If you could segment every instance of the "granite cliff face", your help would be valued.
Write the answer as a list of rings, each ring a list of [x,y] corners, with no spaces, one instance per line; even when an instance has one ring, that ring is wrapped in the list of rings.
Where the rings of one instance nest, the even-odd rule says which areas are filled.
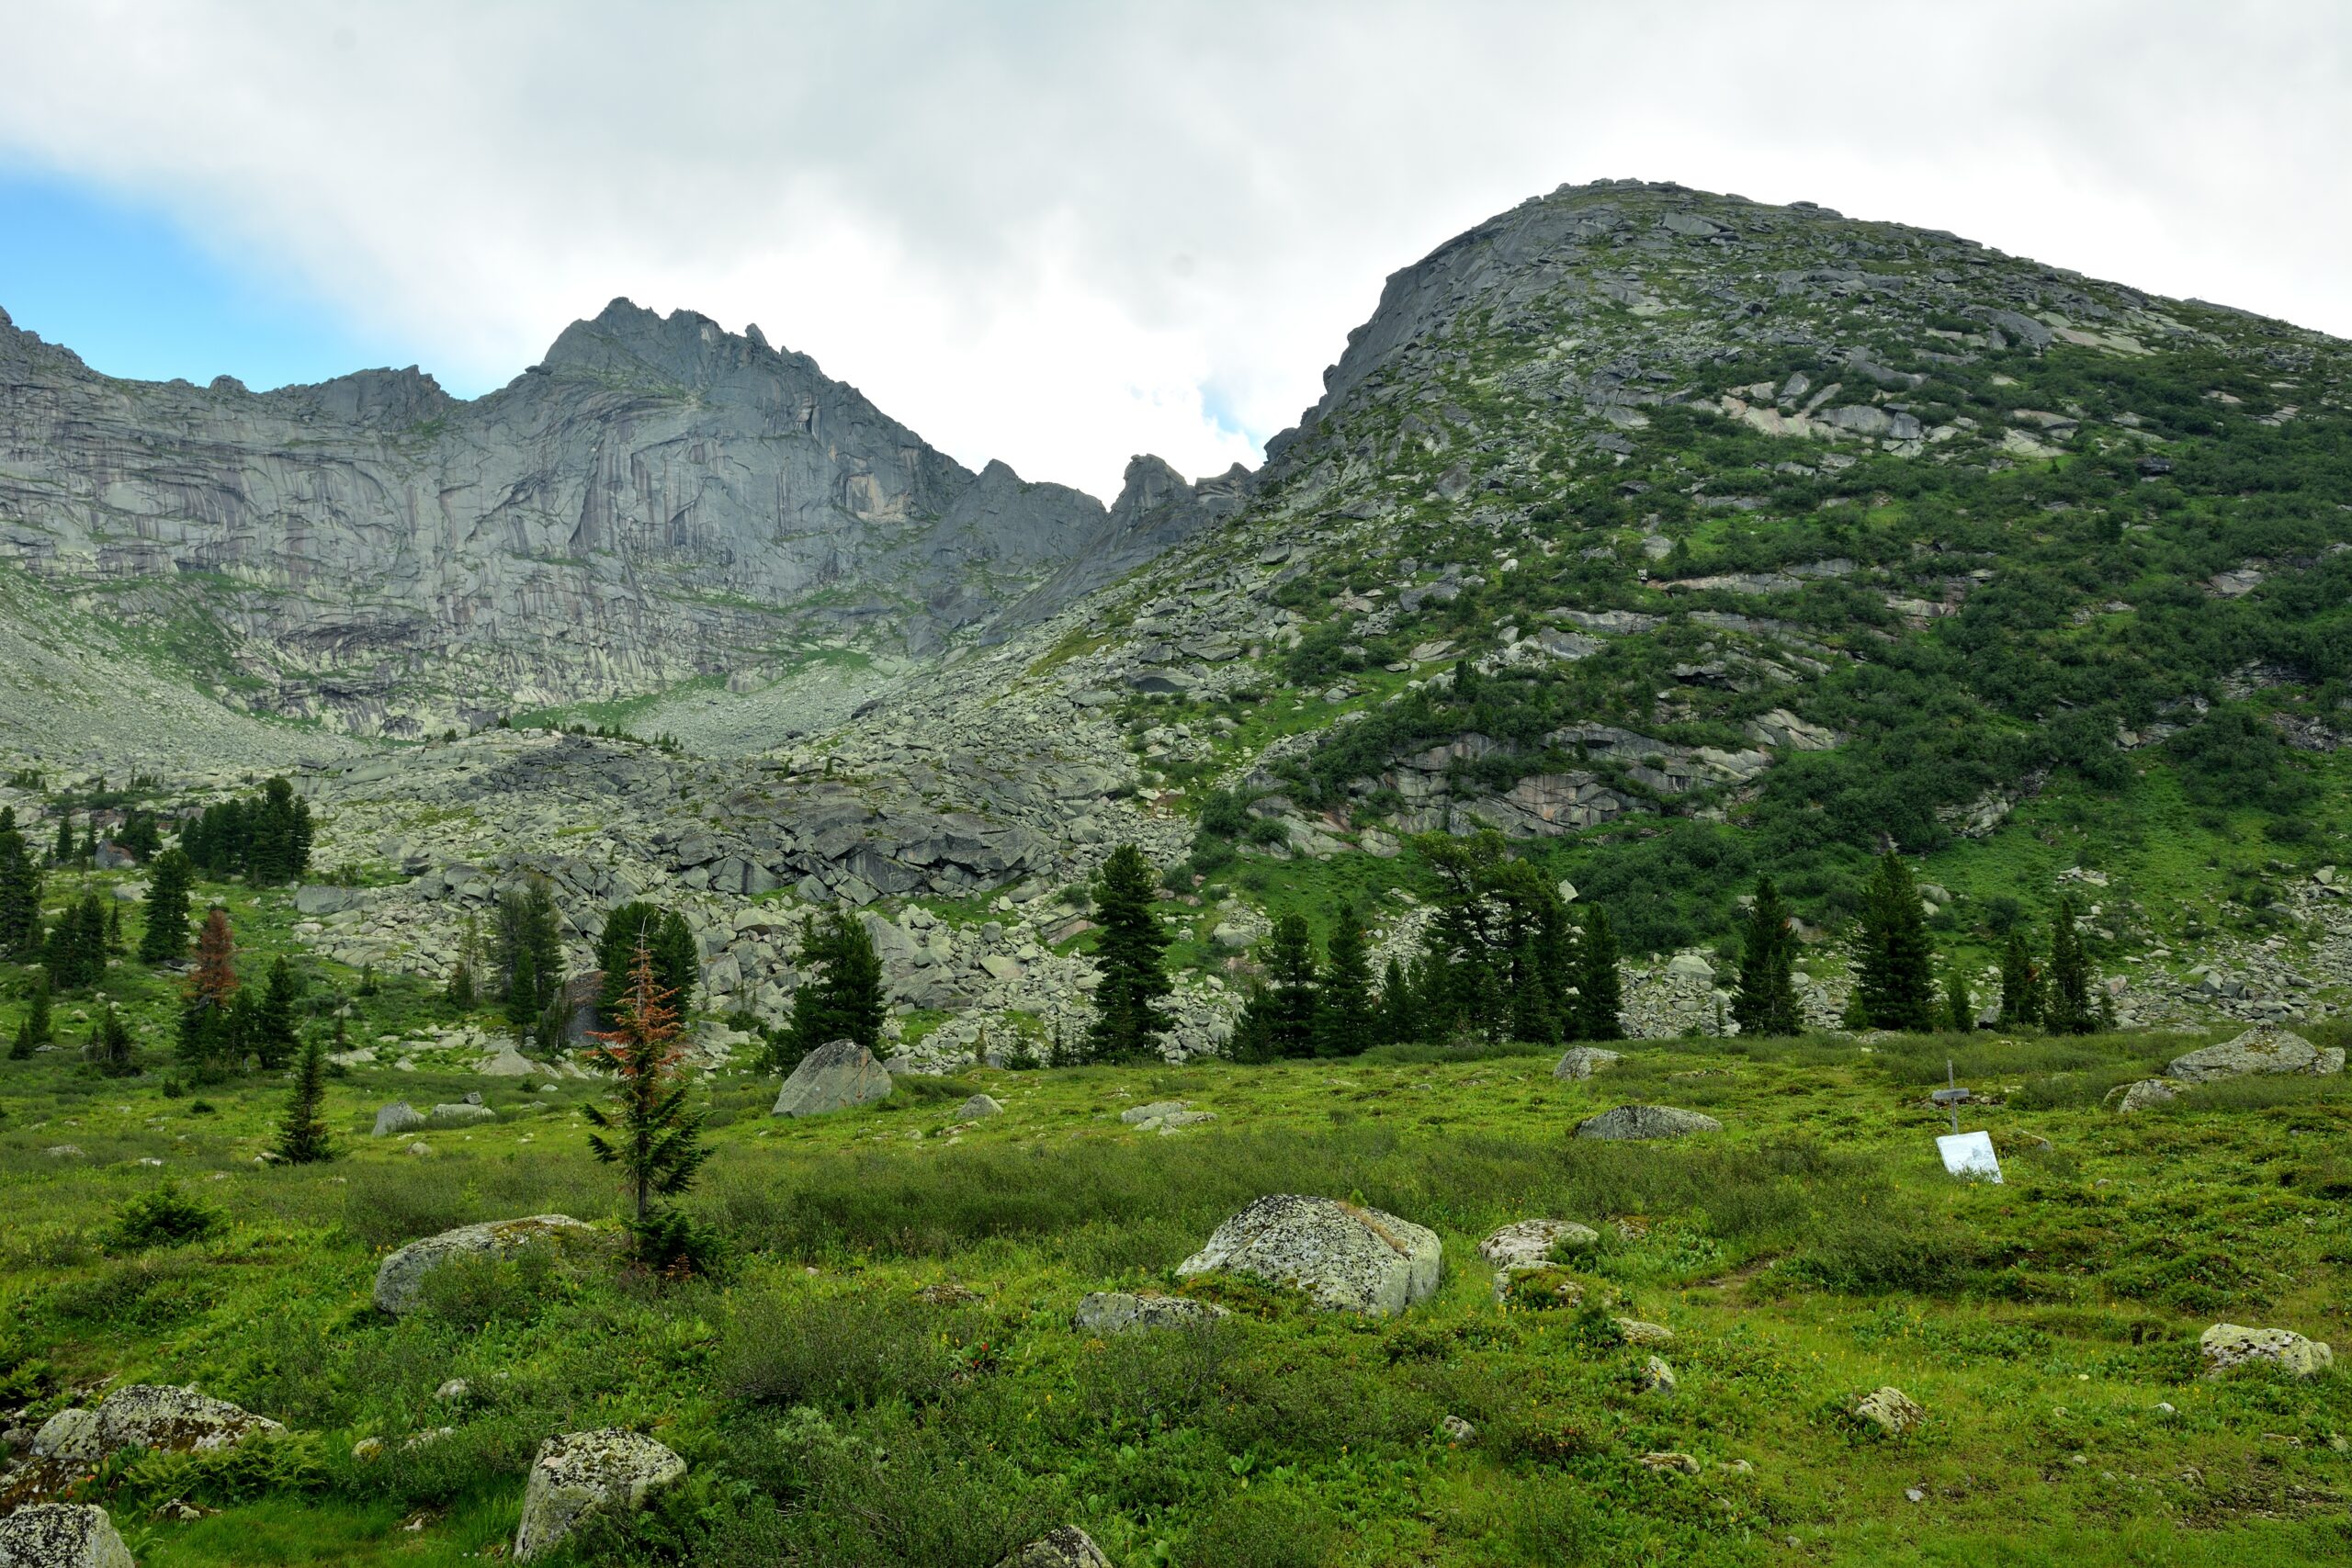
[[[1247,476],[1212,480],[1204,501],[1156,459],[1140,459],[1114,508],[1065,486],[1027,483],[1001,462],[973,474],[800,356],[683,310],[665,318],[618,300],[562,333],[542,362],[494,394],[461,402],[416,370],[374,371],[258,395],[225,378],[206,388],[110,379],[0,318],[0,554],[193,666],[232,705],[363,733],[410,736],[527,707],[628,696],[757,665],[774,676],[830,648],[923,657],[983,620],[998,637],[1125,570],[1231,505]]]

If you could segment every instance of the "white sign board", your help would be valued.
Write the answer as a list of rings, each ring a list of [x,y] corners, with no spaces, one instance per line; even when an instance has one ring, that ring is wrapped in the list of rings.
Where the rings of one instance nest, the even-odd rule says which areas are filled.
[[[1962,1178],[1985,1179],[1995,1183],[2002,1182],[2002,1174],[1988,1132],[1976,1132],[1939,1135],[1937,1141],[1944,1165],[1950,1173]]]

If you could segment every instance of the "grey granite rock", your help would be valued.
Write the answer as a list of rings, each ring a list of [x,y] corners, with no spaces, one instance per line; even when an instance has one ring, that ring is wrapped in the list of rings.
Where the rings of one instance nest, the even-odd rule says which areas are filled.
[[[1257,1199],[1220,1224],[1202,1250],[1176,1266],[1180,1276],[1216,1271],[1238,1273],[1303,1292],[1319,1307],[1377,1315],[1395,1314],[1435,1294],[1442,1267],[1442,1247],[1434,1232],[1380,1211],[1326,1198],[1280,1194]]]
[[[386,1257],[379,1266],[371,1298],[379,1310],[398,1316],[420,1305],[424,1277],[447,1263],[464,1257],[507,1257],[532,1247],[584,1243],[594,1236],[593,1227],[568,1215],[551,1213],[462,1226],[410,1243]]]
[[[512,1561],[527,1562],[549,1551],[570,1536],[589,1514],[633,1511],[641,1507],[651,1495],[682,1480],[688,1469],[685,1461],[661,1442],[621,1427],[569,1433],[545,1440],[537,1453],[527,1481],[521,1518],[512,1551]]]
[[[105,1509],[94,1506],[48,1503],[29,1505],[0,1519],[0,1568],[135,1568],[133,1558]]]
[[[1576,1128],[1574,1136],[1586,1139],[1618,1140],[1647,1140],[1679,1137],[1693,1134],[1721,1131],[1721,1122],[1702,1113],[1669,1107],[1625,1105],[1584,1120]]]
[[[807,1055],[785,1081],[770,1114],[797,1117],[823,1114],[876,1102],[889,1096],[892,1087],[890,1076],[863,1045],[846,1039],[825,1043]]]

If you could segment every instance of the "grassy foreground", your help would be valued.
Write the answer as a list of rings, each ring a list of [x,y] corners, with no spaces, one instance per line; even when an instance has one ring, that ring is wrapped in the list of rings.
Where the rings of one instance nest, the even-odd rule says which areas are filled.
[[[594,1086],[490,1085],[497,1125],[372,1142],[364,1134],[379,1103],[454,1099],[481,1079],[356,1072],[330,1093],[345,1157],[305,1169],[257,1167],[283,1090],[261,1081],[167,1098],[153,1081],[105,1082],[62,1058],[0,1064],[0,1404],[40,1417],[100,1380],[186,1382],[286,1422],[290,1437],[216,1455],[117,1461],[93,1485],[145,1564],[454,1563],[503,1553],[535,1446],[554,1431],[620,1424],[650,1430],[691,1461],[690,1481],[652,1513],[580,1543],[581,1562],[985,1564],[1055,1523],[1082,1525],[1119,1564],[2301,1563],[2352,1556],[2352,1378],[2199,1377],[2195,1336],[2214,1320],[2290,1327],[2352,1350],[2352,1087],[2340,1077],[2221,1085],[2128,1119],[2100,1110],[2101,1092],[2214,1035],[2089,1039],[1645,1043],[1592,1082],[1556,1083],[1548,1055],[1045,1072],[906,1080],[889,1102],[803,1125],[768,1120],[772,1082],[722,1077],[713,1088],[715,1156],[691,1204],[734,1249],[721,1279],[655,1281],[592,1257],[445,1270],[425,1310],[394,1323],[368,1305],[376,1259],[403,1241],[466,1222],[547,1211],[608,1219],[618,1184],[586,1156],[576,1106]],[[1447,1249],[1442,1294],[1398,1320],[1367,1322],[1301,1312],[1272,1292],[1225,1286],[1236,1317],[1210,1330],[1095,1340],[1068,1325],[1089,1290],[1157,1287],[1232,1209],[1269,1190],[1351,1197],[1433,1227]],[[1605,1239],[1575,1265],[1593,1296],[1674,1331],[1670,1395],[1639,1386],[1648,1350],[1614,1343],[1607,1314],[1499,1307],[1475,1247],[1497,1224],[1541,1214],[1589,1222]],[[1964,1186],[1943,1175],[1932,1144],[1948,1051],[2004,1156],[2006,1186]],[[1707,1111],[1725,1130],[1671,1145],[1575,1143],[1577,1119],[1629,1100]],[[118,1216],[168,1180],[216,1214],[196,1240],[137,1245]],[[1859,1396],[1891,1382],[1927,1407],[1923,1428],[1890,1440],[1850,1416]],[[1119,1109],[1174,1096],[1220,1118],[1165,1137],[1123,1127]],[[957,1133],[951,1112],[976,1088],[1002,1099],[1008,1113]],[[1690,1455],[1697,1472],[1644,1465],[1664,1451]],[[383,1458],[351,1459],[361,1437],[386,1438]],[[473,1391],[455,1406],[435,1395],[454,1376]]]

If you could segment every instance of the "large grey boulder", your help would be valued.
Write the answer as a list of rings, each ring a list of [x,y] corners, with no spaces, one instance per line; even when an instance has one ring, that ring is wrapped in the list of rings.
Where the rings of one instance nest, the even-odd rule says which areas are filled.
[[[1227,1270],[1301,1291],[1321,1308],[1383,1315],[1397,1314],[1436,1293],[1442,1264],[1442,1245],[1433,1231],[1379,1211],[1326,1198],[1281,1194],[1260,1198],[1222,1223],[1204,1248],[1177,1266],[1179,1275]]]
[[[473,1103],[457,1102],[434,1105],[427,1120],[427,1125],[438,1129],[469,1126],[496,1122],[497,1113],[488,1106]]]
[[[529,1476],[511,1560],[525,1562],[547,1551],[568,1537],[590,1514],[625,1512],[641,1508],[650,1495],[681,1480],[688,1468],[684,1459],[657,1440],[620,1427],[564,1434],[545,1440],[537,1451]]]
[[[428,1125],[426,1117],[404,1101],[391,1103],[380,1108],[376,1116],[371,1135],[377,1137],[395,1136]]]
[[[826,1043],[808,1053],[787,1077],[772,1110],[772,1115],[797,1117],[821,1114],[879,1101],[890,1095],[892,1085],[889,1074],[862,1044],[844,1039]]]
[[[1645,1140],[1669,1138],[1721,1130],[1721,1123],[1714,1119],[1697,1112],[1669,1107],[1625,1105],[1584,1120],[1574,1130],[1577,1138],[1611,1140]]]
[[[1113,1568],[1107,1558],[1085,1532],[1072,1526],[1064,1526],[1021,1548],[1000,1562],[995,1568]]]
[[[2219,1377],[2238,1367],[2263,1362],[2277,1364],[2300,1379],[2313,1376],[2333,1365],[2332,1347],[2290,1330],[2251,1327],[2221,1322],[2209,1327],[2200,1337],[2199,1348],[2210,1377]]]
[[[463,1257],[507,1257],[535,1246],[584,1242],[594,1236],[593,1227],[565,1214],[550,1213],[460,1227],[408,1244],[381,1260],[372,1293],[375,1306],[389,1314],[401,1315],[413,1310],[421,1302],[424,1279],[437,1268]]]
[[[1082,1332],[1102,1335],[1134,1331],[1193,1326],[1220,1320],[1229,1315],[1227,1309],[1214,1303],[1160,1294],[1110,1292],[1091,1293],[1082,1300],[1073,1316],[1073,1326]]]
[[[1927,1416],[1923,1407],[1898,1388],[1883,1386],[1860,1398],[1852,1414],[1859,1419],[1868,1422],[1888,1437],[1899,1437],[1917,1427]]]
[[[955,1119],[962,1123],[1002,1114],[1004,1109],[1003,1105],[987,1093],[975,1093],[959,1107]]]
[[[2258,1074],[2301,1074],[2325,1076],[2342,1071],[2346,1054],[2340,1049],[2321,1050],[2301,1036],[2265,1022],[2227,1042],[2188,1053],[2169,1063],[2165,1076],[2191,1083],[2210,1082]]]
[[[0,1520],[0,1568],[135,1568],[134,1560],[103,1507],[81,1505],[43,1503],[22,1507]]]
[[[1555,1068],[1555,1078],[1566,1080],[1581,1080],[1589,1078],[1596,1072],[1622,1060],[1622,1054],[1598,1047],[1576,1046],[1566,1051]]]
[[[31,1450],[36,1457],[85,1464],[96,1464],[119,1450],[134,1447],[166,1452],[207,1451],[230,1447],[254,1436],[284,1431],[278,1423],[186,1386],[131,1384],[112,1391],[94,1409],[72,1408],[54,1414],[34,1435]]]

